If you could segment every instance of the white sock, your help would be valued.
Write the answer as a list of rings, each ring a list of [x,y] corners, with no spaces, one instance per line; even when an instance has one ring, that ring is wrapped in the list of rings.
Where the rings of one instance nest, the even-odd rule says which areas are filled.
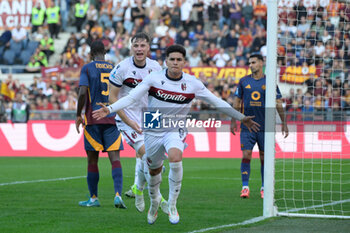
[[[148,165],[146,168],[144,165],[146,163],[145,161],[141,159],[140,166],[137,167],[138,171],[137,170],[138,174],[137,178],[136,183],[138,190],[143,191],[146,181],[145,173],[145,169],[147,169],[148,169]],[[147,174],[148,174],[148,170],[147,170]]]
[[[138,172],[140,169],[141,164],[142,166],[142,160],[140,158],[136,158],[135,171],[134,185],[135,184],[137,184],[138,174],[140,172]]]
[[[147,159],[143,159],[143,166],[144,176],[146,180],[147,183],[149,183],[150,176],[149,171],[149,167],[146,160]],[[145,158],[145,155],[144,156]]]
[[[171,205],[176,206],[176,202],[180,193],[182,180],[183,176],[183,172],[182,161],[178,162],[174,162],[176,163],[169,162],[170,171],[169,172],[169,201],[168,199],[169,206]]]
[[[149,183],[150,176],[149,171],[149,167],[146,160],[143,160],[144,170],[144,176],[147,183]],[[159,191],[159,195],[162,196],[160,192],[160,188]]]
[[[162,180],[161,173],[158,174],[154,176],[149,176],[148,184],[149,190],[149,195],[151,199],[151,202],[158,199],[160,193],[159,188]]]

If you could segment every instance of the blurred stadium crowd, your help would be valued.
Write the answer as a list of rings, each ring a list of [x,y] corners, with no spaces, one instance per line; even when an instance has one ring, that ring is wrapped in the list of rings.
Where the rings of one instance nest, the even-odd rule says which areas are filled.
[[[137,0],[132,5],[130,1],[105,0],[101,1],[85,1],[63,0],[54,2],[44,11],[37,3],[32,11],[32,30],[26,30],[19,25],[11,30],[6,27],[0,38],[1,64],[21,64],[26,65],[24,72],[37,72],[48,65],[52,56],[59,56],[57,65],[64,67],[80,67],[89,61],[90,44],[97,39],[101,39],[107,48],[106,59],[115,65],[129,55],[130,38],[137,32],[143,31],[152,36],[150,57],[163,65],[166,47],[175,43],[184,45],[187,52],[188,67],[210,66],[215,67],[226,67],[247,66],[248,57],[253,53],[267,54],[266,43],[267,8],[264,0],[224,0],[219,4],[214,0],[206,4],[201,0],[192,2],[188,0],[175,1],[172,7],[165,5],[155,8],[156,0],[145,1]],[[289,114],[289,120],[302,120],[298,112],[310,113],[317,112],[350,110],[349,70],[350,66],[350,3],[343,3],[333,0],[315,0],[285,1],[281,0],[279,8],[278,53],[278,63],[280,67],[316,65],[321,72],[316,79],[312,74],[302,88],[296,89],[291,85],[290,92],[285,98],[286,107]],[[28,88],[10,76],[2,84],[3,104],[8,113],[12,110],[12,103],[20,99],[27,102],[31,110],[76,110],[77,81],[43,80],[38,72]],[[219,79],[215,77],[206,77],[202,72],[199,77],[211,91],[225,100],[232,103],[237,82],[236,78]],[[53,45],[62,32],[66,32],[69,26],[76,29],[70,36],[61,54],[55,51]],[[193,105],[194,110],[210,109],[211,107],[197,101]],[[304,121],[309,116],[304,114]]]

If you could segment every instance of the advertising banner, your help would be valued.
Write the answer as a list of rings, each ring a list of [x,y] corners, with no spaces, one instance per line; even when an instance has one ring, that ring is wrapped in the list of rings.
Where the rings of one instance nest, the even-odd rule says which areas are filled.
[[[10,28],[16,27],[17,24],[19,24],[27,29],[31,28],[31,16],[32,8],[35,6],[36,2],[40,2],[39,3],[43,9],[46,9],[46,6],[48,6],[51,0],[0,0],[0,29],[4,29],[4,26],[8,26]]]
[[[27,156],[50,157],[85,157],[82,131],[79,135],[76,131],[74,121],[31,121],[27,124],[22,124],[0,123],[0,139],[1,145],[0,156]],[[322,122],[318,124],[314,122],[307,122],[299,123],[292,122],[288,123],[290,134],[285,140],[280,130],[280,126],[277,126],[276,141],[276,158],[303,158],[318,159],[316,158],[350,159],[350,123],[332,122]],[[230,133],[230,125],[226,122],[218,132],[213,129],[202,129],[202,131],[190,132],[186,140],[188,146],[185,150],[183,156],[189,158],[198,158],[202,157],[213,158],[241,158],[240,139],[238,131],[235,136]],[[134,157],[135,153],[132,148],[123,141],[124,145],[124,151],[120,152],[122,157]],[[253,156],[258,157],[257,148],[255,146]],[[105,152],[100,156],[108,156]]]

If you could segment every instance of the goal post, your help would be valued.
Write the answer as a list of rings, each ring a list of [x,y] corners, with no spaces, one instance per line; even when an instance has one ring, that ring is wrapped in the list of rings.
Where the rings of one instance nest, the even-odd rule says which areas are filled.
[[[263,212],[263,217],[271,217],[276,215],[274,203],[274,186],[275,166],[274,168],[275,160],[275,135],[276,115],[274,114],[276,106],[276,91],[277,69],[277,28],[278,24],[277,5],[277,0],[267,0],[267,21],[268,25],[267,30],[267,51],[268,51],[266,59],[266,100],[265,107],[266,105],[265,118],[265,133],[264,178],[264,189]]]
[[[264,188],[263,217],[281,216],[350,219],[350,121],[350,54],[350,1],[338,0],[264,0],[267,6],[267,28],[266,87]],[[276,120],[276,84],[280,87],[284,99],[288,125],[290,133],[288,138],[284,139],[280,131],[280,127]]]

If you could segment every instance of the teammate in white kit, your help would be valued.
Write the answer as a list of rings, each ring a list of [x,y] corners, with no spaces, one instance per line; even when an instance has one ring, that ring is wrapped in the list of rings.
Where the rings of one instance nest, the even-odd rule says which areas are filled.
[[[109,80],[111,85],[110,84],[109,102],[112,103],[125,96],[139,84],[142,82],[143,78],[153,71],[161,71],[162,69],[157,61],[147,58],[150,48],[150,39],[148,35],[142,32],[141,32],[134,35],[131,40],[131,51],[133,56],[127,58],[120,62],[111,72]],[[116,124],[118,128],[123,135],[126,141],[136,152],[136,156],[135,177],[134,184],[131,189],[125,194],[130,197],[135,197],[135,205],[138,211],[142,212],[145,207],[143,195],[143,191],[148,174],[148,165],[141,159],[145,153],[144,138],[141,128],[142,109],[147,107],[148,103],[147,94],[138,99],[138,101],[117,112],[116,119]],[[167,212],[167,202],[162,198],[162,209]]]
[[[93,112],[93,118],[100,119],[112,112],[116,112],[128,106],[144,96],[148,94],[148,106],[149,110],[156,110],[151,121],[162,115],[186,116],[190,109],[192,100],[196,97],[205,101],[213,105],[220,111],[240,121],[250,129],[257,132],[260,125],[252,120],[253,116],[245,116],[232,108],[229,104],[212,94],[203,84],[203,83],[194,76],[181,72],[185,64],[186,51],[182,45],[172,45],[166,49],[166,63],[168,67],[166,70],[152,73],[145,78],[139,85],[126,96],[122,98],[115,103],[107,107],[101,104],[102,108]],[[161,181],[161,173],[163,161],[165,158],[164,152],[167,152],[169,161],[169,197],[168,201],[169,217],[169,221],[173,224],[179,223],[179,215],[176,206],[176,202],[180,192],[183,174],[182,159],[182,155],[185,144],[186,129],[174,126],[171,130],[160,127],[158,128],[152,128],[144,131],[146,155],[150,170],[149,187],[149,192],[151,203],[147,218],[149,224],[153,224],[157,218],[157,214],[161,199],[159,192],[159,188]]]

